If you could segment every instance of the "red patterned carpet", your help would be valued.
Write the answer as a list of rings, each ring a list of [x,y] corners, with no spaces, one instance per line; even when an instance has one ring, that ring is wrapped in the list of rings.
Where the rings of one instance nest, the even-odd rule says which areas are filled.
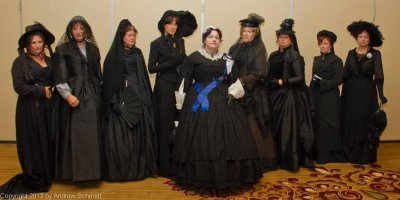
[[[380,165],[363,165],[335,164],[340,167],[329,168],[325,165],[307,169],[302,169],[301,175],[297,177],[297,173],[289,173],[282,170],[266,173],[260,183],[252,186],[248,186],[241,188],[234,188],[223,190],[214,190],[184,186],[178,186],[172,181],[165,182],[172,190],[182,192],[190,199],[197,197],[200,199],[227,199],[256,200],[261,199],[265,200],[286,199],[310,199],[315,200],[336,199],[349,200],[372,199],[400,199],[400,167],[397,171],[387,170],[383,169]],[[280,176],[285,177],[278,180]],[[270,173],[272,178],[268,178]],[[277,181],[268,181],[273,179]]]

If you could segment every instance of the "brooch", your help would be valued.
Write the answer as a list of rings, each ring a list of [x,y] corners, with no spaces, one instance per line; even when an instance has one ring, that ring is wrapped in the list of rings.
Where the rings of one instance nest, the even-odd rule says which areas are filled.
[[[372,54],[370,52],[366,54],[367,59],[368,58],[372,58]]]

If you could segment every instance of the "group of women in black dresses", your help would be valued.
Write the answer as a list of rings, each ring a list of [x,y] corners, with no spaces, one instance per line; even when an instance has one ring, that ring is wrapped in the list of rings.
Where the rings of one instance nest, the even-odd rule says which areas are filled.
[[[53,179],[60,180],[85,181],[102,179],[118,181],[125,180],[138,180],[158,175],[172,179],[178,183],[210,188],[236,187],[258,182],[264,172],[280,168],[295,171],[301,166],[312,167],[314,158],[319,163],[335,162],[370,163],[376,162],[376,149],[371,149],[367,142],[367,122],[378,107],[377,90],[382,103],[388,102],[383,93],[383,72],[380,52],[374,48],[382,45],[382,35],[374,24],[363,21],[354,22],[347,28],[358,42],[358,47],[350,51],[344,66],[340,58],[335,55],[333,46],[337,36],[332,32],[324,30],[316,34],[321,55],[314,58],[310,88],[305,84],[304,59],[300,54],[291,18],[284,20],[276,34],[279,49],[271,53],[268,59],[266,48],[261,38],[260,26],[265,20],[254,12],[240,22],[240,37],[229,50],[228,55],[218,50],[223,37],[221,30],[214,27],[207,27],[202,35],[203,46],[187,57],[183,38],[192,34],[198,25],[191,12],[170,10],[165,12],[157,25],[162,36],[151,42],[148,66],[149,73],[157,73],[153,93],[142,51],[135,46],[137,30],[126,18],[120,22],[101,71],[99,50],[90,26],[82,16],[76,16],[70,20],[54,54],[50,46],[56,39],[43,25],[38,23],[28,26],[19,41],[19,57],[13,62],[12,71],[14,88],[18,95],[16,118],[17,143],[18,155],[23,173],[16,176],[0,187],[0,192],[11,194],[45,192],[50,188]],[[343,83],[342,97],[339,92],[339,86]],[[45,55],[45,46],[49,51],[50,57]]]

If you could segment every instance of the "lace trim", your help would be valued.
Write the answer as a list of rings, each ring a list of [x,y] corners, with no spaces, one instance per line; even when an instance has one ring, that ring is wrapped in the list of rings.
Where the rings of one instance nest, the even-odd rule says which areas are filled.
[[[213,54],[213,55],[206,52],[207,51],[203,48],[202,48],[198,50],[199,53],[206,58],[211,60],[213,61],[221,59],[223,57],[223,53],[219,51],[218,52],[217,54]]]

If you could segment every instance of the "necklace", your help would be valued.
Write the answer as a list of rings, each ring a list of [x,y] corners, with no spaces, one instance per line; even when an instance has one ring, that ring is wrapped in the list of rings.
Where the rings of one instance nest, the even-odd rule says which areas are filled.
[[[366,54],[370,49],[370,47],[366,48],[366,50],[360,50],[359,46],[358,48],[357,46],[356,51],[357,53],[363,55],[361,54]]]

